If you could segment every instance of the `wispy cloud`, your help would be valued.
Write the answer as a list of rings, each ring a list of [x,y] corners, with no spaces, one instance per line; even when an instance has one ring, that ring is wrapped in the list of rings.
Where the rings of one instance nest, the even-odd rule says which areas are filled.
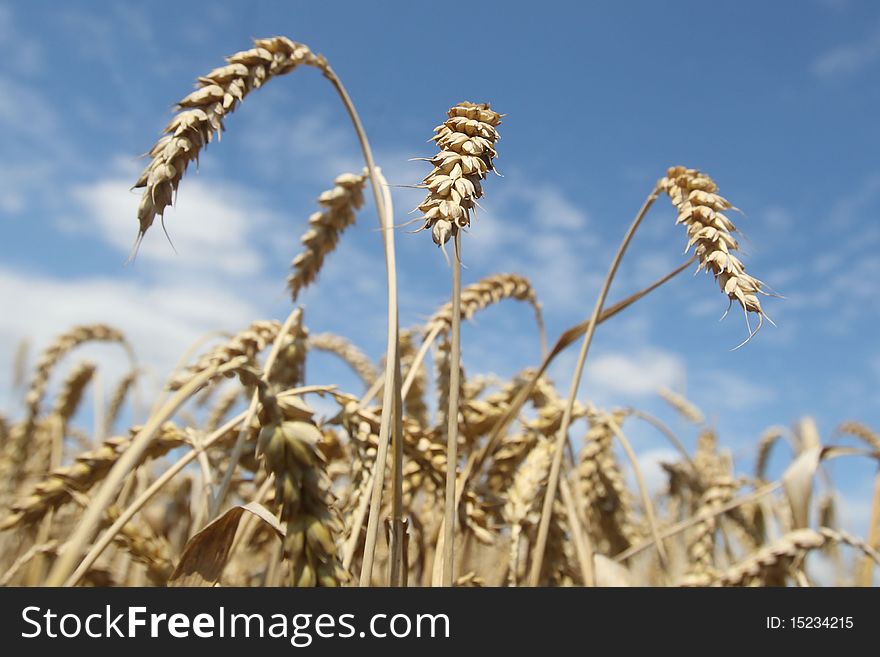
[[[660,386],[673,388],[684,378],[685,366],[681,358],[669,352],[651,348],[643,348],[633,353],[614,352],[598,355],[591,364],[586,375],[587,385],[597,388],[607,393],[635,397],[652,396]]]
[[[174,251],[165,239],[158,221],[143,241],[138,257],[157,265],[199,270],[204,274],[252,275],[260,272],[263,259],[255,236],[280,225],[282,220],[260,205],[258,197],[233,183],[225,182],[221,185],[207,185],[196,178],[185,180],[185,192],[180,195],[176,204],[166,212],[165,221],[178,253]],[[140,194],[129,190],[133,177],[112,177],[75,187],[71,194],[83,209],[82,217],[86,220],[75,222],[79,228],[101,238],[121,254],[130,251],[137,229],[136,217]]]
[[[253,304],[207,277],[154,283],[111,276],[87,277],[70,279],[0,268],[0,299],[16,299],[16,311],[0,315],[0,343],[9,346],[0,353],[0,370],[10,371],[13,345],[26,336],[30,338],[34,347],[40,351],[57,335],[77,324],[106,323],[121,329],[133,344],[141,362],[149,365],[155,375],[162,376],[169,370],[191,342],[203,334],[216,329],[239,330],[260,315]],[[126,367],[121,353],[107,353],[101,361],[117,373]],[[9,405],[8,390],[0,390],[2,406]]]
[[[869,35],[862,40],[844,44],[819,55],[811,64],[811,71],[816,77],[827,78],[854,74],[872,65],[880,59],[880,28],[876,28]]]
[[[41,71],[45,63],[43,47],[37,39],[23,34],[16,22],[13,11],[8,5],[0,4],[0,55],[3,59],[5,65],[9,70],[21,75],[31,75]]]

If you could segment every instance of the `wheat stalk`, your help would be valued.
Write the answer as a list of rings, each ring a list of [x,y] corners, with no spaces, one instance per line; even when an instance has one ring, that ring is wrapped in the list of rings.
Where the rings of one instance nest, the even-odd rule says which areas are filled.
[[[427,198],[416,208],[423,214],[423,230],[430,229],[434,243],[442,247],[450,238],[454,238],[455,250],[452,267],[451,336],[449,402],[447,417],[447,473],[443,544],[443,586],[452,587],[454,579],[453,547],[455,530],[458,414],[460,381],[461,254],[461,239],[460,230],[470,225],[470,215],[482,193],[481,181],[490,170],[494,170],[493,159],[496,155],[494,145],[499,136],[495,127],[500,123],[501,115],[491,110],[488,104],[475,104],[464,101],[449,110],[447,120],[435,129],[434,139],[441,151],[428,161],[435,167],[425,178],[422,186],[428,190]]]

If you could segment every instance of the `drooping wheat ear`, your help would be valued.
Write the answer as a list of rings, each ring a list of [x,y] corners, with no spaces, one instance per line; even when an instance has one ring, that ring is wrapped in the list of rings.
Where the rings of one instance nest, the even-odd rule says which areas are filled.
[[[838,426],[837,433],[852,435],[862,440],[870,446],[876,451],[880,451],[880,434],[874,431],[866,425],[856,421],[845,421]]]
[[[118,382],[111,395],[110,399],[104,419],[103,435],[109,435],[112,431],[114,424],[118,418],[123,405],[129,393],[136,382],[141,372],[136,368],[131,370]]]
[[[792,531],[754,553],[741,562],[714,577],[707,577],[698,582],[685,582],[694,585],[738,586],[755,585],[780,586],[785,584],[785,579],[790,565],[811,550],[820,549],[830,542],[846,544],[861,551],[873,561],[880,563],[880,555],[863,541],[854,537],[847,533],[825,527],[816,530],[807,528]]]
[[[723,292],[728,295],[731,303],[735,301],[740,304],[746,317],[749,335],[744,344],[760,329],[766,317],[757,295],[761,294],[768,295],[764,283],[746,273],[743,264],[733,253],[738,250],[739,244],[733,236],[737,229],[723,211],[735,208],[724,198],[717,194],[718,187],[710,177],[698,170],[677,166],[668,169],[667,175],[659,181],[658,188],[667,193],[678,212],[676,224],[685,224],[689,238],[686,250],[693,246],[699,259],[698,271],[705,269],[713,274]],[[750,312],[758,316],[759,326],[753,331],[747,317]]]
[[[37,522],[51,509],[55,509],[71,499],[70,491],[85,492],[102,480],[121,455],[127,450],[131,443],[131,437],[113,437],[106,440],[94,450],[85,452],[77,456],[72,464],[61,466],[52,471],[44,480],[36,484],[28,496],[12,505],[10,515],[0,521],[0,531],[24,524],[31,524]],[[185,434],[172,423],[165,423],[154,438],[142,460],[156,459],[187,442]],[[136,435],[139,427],[132,427],[131,436]]]
[[[603,413],[590,413],[590,427],[584,439],[584,443],[578,458],[577,474],[583,495],[589,530],[597,546],[603,552],[612,555],[629,548],[639,537],[630,494],[626,486],[624,476],[613,450],[613,432]],[[614,410],[610,417],[619,426],[626,417],[624,410]]]
[[[308,348],[335,354],[348,364],[367,386],[372,385],[377,379],[379,375],[375,365],[367,355],[347,339],[341,336],[329,333],[323,333],[309,336],[308,341]]]
[[[146,568],[146,574],[153,584],[157,586],[165,586],[175,567],[169,558],[170,552],[170,546],[167,540],[156,536],[146,524],[128,521],[114,538],[114,542],[124,548],[134,561],[143,564]],[[106,516],[110,523],[115,522],[120,515],[120,509],[114,505],[107,509]]]
[[[546,481],[552,459],[553,449],[553,441],[540,438],[517,469],[510,488],[506,491],[506,501],[503,511],[503,517],[510,528],[510,562],[508,579],[511,586],[516,586],[521,574],[519,554],[521,549],[522,533],[525,526],[535,524],[539,519],[540,500]]]
[[[169,387],[173,390],[177,390],[193,377],[215,364],[228,362],[240,356],[245,356],[250,364],[255,363],[257,355],[273,343],[281,327],[280,322],[273,320],[258,320],[234,336],[225,344],[215,347],[202,356],[198,361],[173,377],[169,383]]]
[[[317,445],[322,441],[322,433],[309,418],[284,422],[273,397],[265,395],[262,400],[262,429],[259,436],[259,452],[264,455],[266,470],[275,475],[276,499],[281,505],[281,520],[288,524],[284,544],[284,553],[290,563],[293,585],[298,586],[337,586],[347,578],[337,557],[336,540],[342,529],[331,488],[332,484],[325,470],[325,460]]]
[[[785,427],[773,426],[768,428],[763,432],[758,441],[756,462],[755,469],[755,477],[759,480],[764,480],[767,466],[769,461],[770,454],[777,441],[785,436],[786,431]]]
[[[116,342],[123,346],[131,360],[133,360],[133,352],[124,335],[118,329],[102,324],[77,326],[61,335],[43,352],[38,362],[26,396],[27,416],[25,423],[30,426],[39,413],[41,404],[45,393],[51,371],[60,360],[73,349],[87,342]]]
[[[79,406],[87,386],[96,372],[96,366],[93,362],[84,361],[74,366],[66,377],[56,398],[52,414],[60,419],[62,425],[66,425]]]
[[[695,424],[702,424],[705,418],[701,410],[694,404],[684,396],[664,387],[662,387],[657,390],[659,396],[671,406],[685,419]]]
[[[314,54],[308,47],[283,37],[255,39],[255,47],[226,58],[227,64],[198,79],[197,89],[179,102],[177,108],[178,112],[166,127],[163,135],[148,153],[151,160],[133,187],[145,189],[138,209],[139,231],[135,249],[157,216],[162,217],[166,207],[170,204],[189,163],[198,159],[201,150],[224,129],[223,118],[234,111],[248,93],[275,77],[289,73],[300,65],[314,66],[326,72],[328,63],[322,56]]]
[[[511,273],[498,273],[486,277],[464,288],[461,293],[461,318],[472,319],[476,313],[505,299],[514,299],[529,303],[534,311],[539,331],[543,337],[544,328],[542,308],[531,282],[525,277]],[[425,326],[424,331],[426,335],[434,330],[449,331],[452,319],[452,304],[448,303],[435,312]]]
[[[354,223],[356,218],[355,212],[362,207],[364,200],[363,192],[367,178],[367,172],[360,174],[344,173],[335,179],[333,188],[322,193],[317,202],[323,207],[322,211],[312,214],[309,220],[309,230],[300,238],[305,250],[294,258],[291,264],[294,271],[289,277],[287,283],[294,302],[302,290],[315,280],[327,255],[334,250],[343,231]]]
[[[449,110],[448,119],[434,130],[436,134],[433,138],[441,152],[429,160],[434,168],[425,178],[422,186],[430,191],[427,196],[417,209],[423,213],[424,225],[422,229],[430,229],[435,243],[442,246],[462,228],[468,227],[470,223],[470,212],[476,205],[476,200],[482,196],[481,181],[489,171],[494,170],[493,159],[497,155],[493,145],[500,138],[496,128],[501,122],[501,115],[491,110],[489,104],[476,104],[464,101]]]
[[[720,519],[716,512],[727,504],[733,497],[738,486],[730,475],[716,478],[702,496],[697,514],[702,520],[695,526],[688,546],[690,573],[691,577],[698,578],[713,570],[715,563],[715,534]]]

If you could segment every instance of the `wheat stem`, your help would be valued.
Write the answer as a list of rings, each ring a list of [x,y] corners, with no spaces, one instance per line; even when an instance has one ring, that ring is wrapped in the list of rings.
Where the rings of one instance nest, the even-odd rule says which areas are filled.
[[[564,444],[568,437],[568,430],[588,351],[611,284],[624,254],[636,231],[659,193],[659,189],[655,186],[632,223],[621,243],[604,281],[592,313],[582,344],[571,383],[561,425],[556,440],[554,458],[546,490],[538,534],[533,552],[530,576],[530,586],[538,586],[551,518],[562,462]]]
[[[455,492],[457,469],[457,453],[460,389],[461,278],[461,231],[456,231],[454,236],[455,250],[452,261],[452,305],[451,328],[451,351],[449,377],[449,398],[447,420],[446,486],[445,493],[443,558],[443,577],[442,582],[444,587],[452,587],[454,578],[454,543],[456,512],[456,496]]]

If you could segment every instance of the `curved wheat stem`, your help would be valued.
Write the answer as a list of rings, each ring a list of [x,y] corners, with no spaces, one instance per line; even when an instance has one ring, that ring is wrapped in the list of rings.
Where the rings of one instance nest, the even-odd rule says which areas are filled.
[[[568,437],[568,429],[571,422],[572,411],[582,375],[589,348],[611,284],[624,254],[637,229],[659,193],[659,185],[651,192],[625,235],[611,264],[595,304],[592,315],[585,333],[570,387],[563,417],[556,440],[554,458],[545,494],[541,520],[535,547],[529,581],[531,586],[538,586],[542,563],[561,469],[564,445]]]

